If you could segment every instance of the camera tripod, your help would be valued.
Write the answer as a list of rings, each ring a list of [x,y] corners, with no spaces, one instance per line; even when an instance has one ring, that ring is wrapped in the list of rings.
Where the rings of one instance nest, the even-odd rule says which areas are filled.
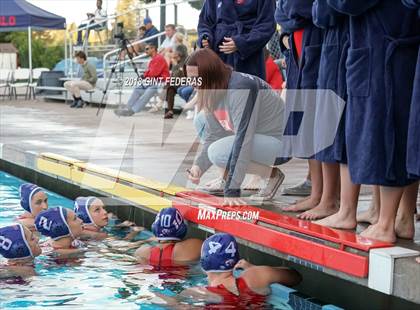
[[[137,76],[137,78],[141,78],[138,72],[138,69],[134,62],[133,57],[133,53],[128,49],[128,45],[131,45],[130,41],[122,36],[121,39],[120,46],[120,50],[118,51],[117,62],[112,66],[111,73],[107,80],[105,88],[103,91],[103,95],[96,114],[98,116],[107,94],[109,87],[118,66],[120,69],[120,73],[124,73],[124,65],[120,63],[122,60],[121,59],[124,51],[125,51],[129,58],[131,64]],[[122,79],[119,84],[120,88],[120,95],[121,97],[121,93],[124,82]],[[133,50],[135,56],[138,56],[138,54]]]

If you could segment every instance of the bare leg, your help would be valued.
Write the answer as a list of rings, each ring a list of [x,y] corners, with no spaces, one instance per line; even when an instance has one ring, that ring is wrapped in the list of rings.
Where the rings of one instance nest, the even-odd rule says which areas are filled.
[[[341,193],[340,208],[338,212],[315,223],[333,228],[346,229],[353,229],[357,226],[356,219],[356,212],[358,203],[358,199],[360,190],[360,185],[352,183],[347,165],[340,165]]]
[[[292,212],[299,212],[309,210],[313,208],[319,204],[321,200],[323,190],[323,186],[322,167],[321,162],[314,160],[308,160],[310,176],[312,182],[312,186],[311,195],[304,199],[297,201],[296,203],[282,209],[285,211]]]
[[[314,208],[303,213],[297,216],[301,219],[313,220],[326,217],[332,215],[338,211],[337,204],[337,200],[339,189],[339,176],[340,172],[339,168],[339,164],[335,163],[322,163],[323,187],[323,191],[321,200],[319,204]]]
[[[405,187],[399,207],[397,214],[395,226],[395,232],[397,237],[410,240],[414,238],[415,231],[414,218],[414,214],[416,207],[417,198],[418,192],[419,182],[416,182],[411,185]]]
[[[365,237],[393,243],[396,241],[395,226],[395,221],[399,204],[401,200],[404,191],[404,187],[390,187],[380,186],[380,200],[381,202],[380,213],[378,221],[376,224],[372,225],[367,229],[361,233],[361,236]]]
[[[366,211],[357,214],[357,222],[365,222],[370,224],[374,224],[378,221],[380,206],[380,197],[379,186],[373,186],[373,191],[372,200],[370,208]]]

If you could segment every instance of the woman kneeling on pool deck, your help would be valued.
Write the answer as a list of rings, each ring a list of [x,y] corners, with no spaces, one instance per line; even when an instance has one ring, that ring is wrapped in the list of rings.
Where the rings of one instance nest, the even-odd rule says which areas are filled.
[[[135,253],[135,255],[141,263],[159,267],[170,267],[176,265],[182,265],[193,261],[197,261],[200,257],[200,252],[202,241],[199,239],[192,238],[183,240],[187,232],[187,226],[181,213],[175,208],[164,208],[158,213],[152,226],[152,231],[159,243],[158,245],[154,246],[142,245]]]
[[[34,184],[28,183],[21,185],[19,189],[20,199],[20,205],[25,211],[23,214],[17,217],[17,221],[25,226],[32,231],[36,230],[35,229],[35,223],[34,225],[35,218],[40,212],[48,209],[48,198],[46,194],[43,189]]]
[[[62,207],[55,207],[42,212],[35,218],[35,225],[37,230],[43,235],[51,238],[50,245],[54,252],[61,255],[76,254],[83,251],[81,248],[82,242],[77,239],[81,236],[83,230],[82,225],[82,220],[77,217],[75,213],[71,210],[66,209]]]
[[[7,264],[0,264],[0,278],[6,278],[16,276],[28,276],[33,275],[33,259],[41,254],[41,249],[39,245],[39,239],[37,235],[21,224],[12,225],[0,228],[0,255],[7,259]]]
[[[288,286],[293,286],[298,284],[302,278],[298,272],[284,267],[255,266],[244,260],[240,260],[237,243],[234,237],[228,234],[222,233],[218,233],[206,239],[202,245],[200,262],[201,266],[208,276],[208,287],[194,287],[181,292],[180,296],[184,298],[204,301],[209,304],[220,304],[240,309],[245,309],[252,306],[261,306],[265,302],[267,297],[271,293],[270,284],[279,283]],[[159,296],[172,305],[178,301],[159,294]],[[233,274],[233,269],[245,269],[237,279]]]
[[[75,199],[74,206],[74,211],[79,218],[83,221],[83,230],[80,238],[83,240],[90,239],[103,240],[109,236],[107,232],[103,230],[108,224],[109,220],[108,213],[105,208],[104,204],[101,199],[91,196],[89,197],[79,197]],[[124,240],[130,240],[132,239],[141,231],[145,229],[142,227],[135,226],[131,227],[132,231],[128,233]]]
[[[266,183],[257,194],[253,195],[250,199],[259,201],[272,199],[284,179],[284,174],[274,166],[286,162],[279,157],[283,149],[282,136],[284,120],[284,105],[279,95],[264,81],[258,77],[233,71],[210,49],[201,49],[192,53],[186,62],[186,71],[189,78],[201,78],[202,84],[198,88],[198,108],[201,114],[205,115],[204,135],[202,139],[202,148],[189,172],[189,177],[192,182],[198,184],[202,176],[213,164],[220,168],[223,177],[222,186],[227,205],[239,205],[244,203],[241,199],[231,197],[240,197],[240,188],[246,174],[254,174],[266,179]]]

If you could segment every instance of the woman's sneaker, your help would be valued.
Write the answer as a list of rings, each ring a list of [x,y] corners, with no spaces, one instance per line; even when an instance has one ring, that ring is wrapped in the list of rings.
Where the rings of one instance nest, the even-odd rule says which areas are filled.
[[[283,182],[285,178],[285,176],[283,172],[278,168],[274,168],[273,172],[275,176],[271,176],[268,181],[266,186],[262,188],[255,194],[250,196],[249,199],[255,201],[264,201],[273,199],[278,189]]]

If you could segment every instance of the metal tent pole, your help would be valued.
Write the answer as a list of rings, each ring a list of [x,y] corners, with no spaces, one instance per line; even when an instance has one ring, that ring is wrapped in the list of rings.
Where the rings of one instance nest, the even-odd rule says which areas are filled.
[[[28,45],[29,61],[30,79],[30,83],[32,83],[32,39],[31,32],[31,28],[29,25],[28,30]]]
[[[67,76],[68,70],[67,57],[68,59],[67,40],[68,33],[67,24],[66,27],[64,41],[64,53],[65,51],[64,60],[65,76]]]

